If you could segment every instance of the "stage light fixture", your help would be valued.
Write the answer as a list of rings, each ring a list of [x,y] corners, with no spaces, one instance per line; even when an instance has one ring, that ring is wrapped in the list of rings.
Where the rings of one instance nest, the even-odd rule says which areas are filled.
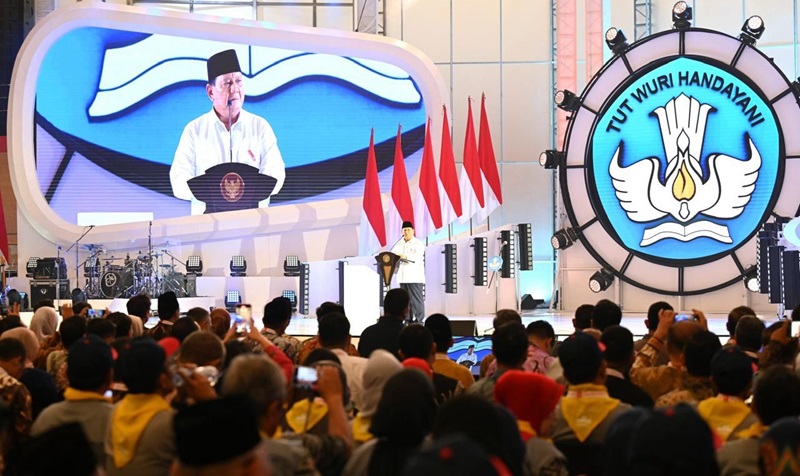
[[[293,310],[297,310],[297,295],[295,291],[293,290],[285,290],[283,291],[282,292],[282,296],[290,301]]]
[[[532,232],[532,227],[530,223],[521,223],[517,225],[519,256],[519,270],[533,270],[533,255]]]
[[[306,315],[310,313],[310,300],[309,283],[310,281],[309,276],[310,268],[308,263],[301,263],[300,286],[300,291],[299,314]]]
[[[298,256],[294,255],[287,255],[285,258],[283,267],[284,269],[284,276],[291,277],[299,277],[301,272],[301,265]]]
[[[230,312],[233,312],[236,306],[242,303],[241,293],[237,290],[228,290],[226,293],[225,301],[224,301],[226,309]]]
[[[543,168],[548,169],[554,169],[558,167],[564,163],[566,155],[565,153],[560,151],[554,150],[546,150],[540,154],[539,159],[539,163]]]
[[[784,299],[783,304],[786,309],[794,309],[800,302],[800,251],[794,250],[785,250],[782,257],[783,273],[783,293]]]
[[[26,277],[30,278],[34,278],[38,263],[39,257],[30,257],[27,262],[26,267]]]
[[[474,269],[473,282],[475,286],[486,286],[488,282],[488,253],[487,238],[483,237],[475,237],[472,244],[474,256]]]
[[[686,1],[681,0],[673,5],[672,15],[673,25],[674,29],[687,29],[691,27],[691,21],[693,17],[692,12],[692,8],[688,6]]]
[[[501,250],[500,254],[503,260],[500,270],[500,276],[503,278],[514,278],[516,271],[516,237],[512,230],[501,230],[499,238],[498,238],[501,243]]]
[[[564,228],[557,231],[551,238],[551,244],[555,250],[563,250],[568,248],[574,244],[579,238],[578,232],[573,228]]]
[[[625,52],[629,46],[627,39],[623,31],[615,27],[610,27],[605,34],[605,40],[608,47],[615,55],[619,55]]]
[[[457,270],[457,244],[445,244],[442,252],[445,258],[445,293],[450,294],[456,294],[457,292],[458,279]]]
[[[568,90],[564,89],[565,90],[559,90],[555,93],[554,98],[555,104],[561,109],[568,112],[574,112],[578,110],[581,106],[581,102],[579,98],[572,92]]]
[[[238,255],[233,256],[230,262],[230,269],[232,277],[242,277],[246,276],[247,264],[244,256]]]
[[[614,280],[614,276],[611,272],[604,268],[594,273],[591,277],[589,281],[589,287],[592,292],[598,293],[606,290],[610,287]]]
[[[742,277],[744,285],[750,292],[760,293],[760,286],[758,276],[758,271],[756,266],[751,266],[746,270]]]
[[[763,18],[757,15],[753,15],[746,20],[741,29],[742,32],[739,37],[741,41],[752,46],[760,39],[765,29]]]
[[[783,271],[783,253],[786,247],[779,245],[768,246],[768,264],[769,286],[768,290],[769,302],[773,304],[784,303],[783,282],[784,284]]]
[[[196,276],[202,276],[203,267],[203,263],[201,257],[196,255],[192,255],[187,258],[186,265],[186,269],[187,273],[193,274]]]

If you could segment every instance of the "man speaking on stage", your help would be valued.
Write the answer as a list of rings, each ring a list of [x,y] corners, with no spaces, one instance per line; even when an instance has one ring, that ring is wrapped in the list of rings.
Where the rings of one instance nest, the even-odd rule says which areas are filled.
[[[241,163],[257,168],[259,173],[275,178],[277,182],[271,194],[276,194],[282,187],[285,177],[285,166],[272,128],[264,118],[248,112],[242,108],[245,96],[244,89],[244,79],[235,50],[231,49],[217,53],[207,60],[208,81],[205,92],[212,103],[212,110],[188,123],[183,132],[170,170],[170,180],[174,197],[192,201],[192,215],[201,214],[205,211],[205,204],[197,200],[187,184],[188,180],[204,174],[209,168],[226,162]],[[269,206],[268,198],[257,203],[259,207]]]
[[[410,296],[410,302],[406,323],[422,323],[425,315],[423,291],[425,280],[425,273],[424,260],[425,246],[423,242],[414,236],[414,227],[410,221],[403,221],[402,230],[403,237],[392,247],[391,252],[399,255],[401,259],[397,273],[398,281],[401,288],[406,290]]]

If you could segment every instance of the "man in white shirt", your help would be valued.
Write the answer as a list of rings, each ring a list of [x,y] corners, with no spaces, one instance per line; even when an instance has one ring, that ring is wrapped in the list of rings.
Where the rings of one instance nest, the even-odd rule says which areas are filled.
[[[242,109],[244,98],[244,80],[235,51],[225,50],[212,56],[207,60],[208,81],[206,92],[212,103],[212,110],[193,120],[184,128],[170,171],[170,178],[174,197],[192,202],[192,215],[204,213],[205,204],[197,200],[187,184],[188,180],[204,174],[209,168],[226,162],[241,163],[257,168],[260,173],[275,178],[277,182],[271,194],[275,195],[282,187],[285,177],[285,167],[274,132],[266,120]],[[259,207],[269,206],[268,198],[258,203]]]
[[[424,301],[423,292],[424,294],[425,273],[424,260],[425,246],[423,242],[414,236],[413,224],[409,221],[404,221],[402,225],[403,237],[393,247],[391,252],[400,256],[402,260],[397,271],[398,282],[401,288],[406,290],[410,296],[410,304],[407,318],[410,323],[416,322],[422,323],[425,316]]]

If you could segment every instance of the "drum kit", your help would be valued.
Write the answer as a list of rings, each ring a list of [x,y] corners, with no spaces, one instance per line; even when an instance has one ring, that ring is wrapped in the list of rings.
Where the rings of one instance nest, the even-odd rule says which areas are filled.
[[[156,252],[152,249],[142,254],[140,250],[136,256],[126,253],[125,257],[107,256],[107,252],[100,245],[89,245],[85,247],[91,255],[82,263],[86,282],[84,291],[89,299],[102,299],[129,298],[145,292],[153,297],[172,290],[179,297],[187,296],[186,285],[186,274],[176,271],[176,262],[183,263],[165,249]]]

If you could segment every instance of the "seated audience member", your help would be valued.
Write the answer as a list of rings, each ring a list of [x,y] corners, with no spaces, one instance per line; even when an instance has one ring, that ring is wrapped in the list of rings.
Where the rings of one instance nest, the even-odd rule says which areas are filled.
[[[602,333],[606,328],[612,325],[620,325],[622,317],[622,312],[620,306],[606,298],[597,302],[594,307],[592,314],[592,328],[596,329]]]
[[[64,350],[55,351],[48,356],[46,364],[47,371],[54,376],[57,388],[60,394],[69,386],[67,367],[68,350],[71,345],[83,337],[86,333],[88,322],[86,318],[79,316],[73,316],[62,321],[59,327],[59,331]]]
[[[47,475],[68,474],[74,476],[100,476],[104,474],[101,468],[82,427],[79,423],[74,422],[60,425],[38,434],[28,441],[23,447],[16,465],[12,472],[21,475]]]
[[[505,408],[483,398],[472,395],[463,395],[449,401],[438,409],[433,425],[432,434],[433,440],[438,441],[460,433],[479,445],[492,457],[500,459],[506,468],[506,474],[517,475],[529,474],[523,471],[526,452],[515,417]]]
[[[663,301],[653,303],[649,306],[647,316],[645,323],[648,333],[634,343],[634,351],[639,353],[658,327],[659,317],[659,312],[663,309],[672,311],[673,307],[668,303]],[[667,365],[669,362],[669,357],[666,348],[662,348],[654,364],[656,366]]]
[[[116,327],[112,321],[104,318],[96,318],[88,320],[86,333],[96,335],[100,337],[110,345],[116,337]]]
[[[369,430],[376,438],[363,444],[353,453],[342,474],[346,476],[389,476],[401,474],[404,465],[420,446],[425,438],[431,431],[436,410],[433,384],[426,374],[416,369],[404,369],[389,379],[385,386]]]
[[[705,399],[715,396],[716,392],[711,381],[711,362],[715,354],[721,347],[718,336],[706,330],[697,331],[687,342],[684,351],[686,372],[682,376],[678,387],[658,398],[655,403],[655,407],[671,407],[683,402],[694,405]]]
[[[791,370],[782,366],[774,366],[761,372],[754,386],[751,408],[758,418],[758,422],[735,435],[738,439],[723,444],[717,454],[722,476],[746,476],[758,474],[759,440],[772,425],[784,418],[790,418],[796,421],[800,413],[800,378]]]
[[[634,476],[631,469],[629,454],[629,450],[637,428],[640,422],[649,416],[652,412],[652,408],[642,407],[635,407],[618,416],[608,429],[604,445],[604,459],[603,463],[604,469],[603,475],[608,476]]]
[[[512,370],[507,372],[498,380],[495,390],[495,398],[498,403],[509,409],[516,418],[521,438],[526,445],[525,475],[549,475],[568,474],[567,463],[562,453],[540,435],[550,433],[553,412],[564,391],[564,387],[549,378],[542,375],[520,371]]]
[[[488,476],[499,476],[511,473],[499,457],[488,455],[483,448],[464,435],[454,433],[454,435],[442,438],[429,445],[425,446],[410,459],[402,474],[406,476],[427,475],[457,475],[478,474]]]
[[[183,342],[177,354],[177,364],[185,366],[210,366],[220,368],[224,362],[225,356],[225,348],[222,342],[217,336],[212,333],[206,332],[194,332],[187,337]]]
[[[246,331],[245,342],[254,342],[261,345],[261,349],[250,349],[254,351],[259,350],[264,353],[280,366],[287,381],[292,381],[294,370],[294,366],[291,360],[279,349],[258,331],[254,326],[250,326]],[[229,330],[222,342],[225,343],[228,341],[236,339],[236,326],[232,326]]]
[[[3,459],[8,466],[12,466],[16,450],[22,442],[30,433],[32,422],[32,401],[28,390],[19,380],[25,369],[27,354],[25,347],[18,339],[12,338],[0,339],[0,400],[9,407],[12,417],[11,424],[8,431],[4,433],[0,446]]]
[[[226,373],[226,377],[222,387],[223,395],[244,395],[250,398],[255,407],[259,430],[266,442],[269,459],[276,474],[315,474],[315,463],[308,450],[313,451],[317,462],[317,468],[324,473],[330,473],[342,468],[346,459],[349,436],[344,408],[342,390],[337,370],[330,366],[322,366],[318,368],[318,379],[317,390],[328,406],[330,415],[326,435],[318,435],[306,433],[287,437],[279,435],[279,428],[285,412],[284,406],[287,400],[286,383],[280,368],[270,359],[262,354],[246,354],[234,359]],[[294,444],[298,439],[303,445]]]
[[[399,358],[398,349],[398,340],[400,333],[404,326],[404,318],[408,315],[410,298],[408,292],[401,288],[395,288],[388,291],[384,298],[384,315],[379,318],[377,323],[365,328],[360,337],[358,347],[359,352],[362,357],[368,358],[372,351],[379,348],[389,351]]]
[[[34,313],[39,309],[43,307],[49,307],[55,309],[55,305],[53,300],[49,299],[44,299],[39,301],[40,302],[36,305],[32,306]]]
[[[494,388],[498,379],[508,370],[522,370],[522,365],[526,358],[529,345],[525,327],[518,323],[509,323],[496,328],[492,336],[492,352],[497,362],[497,371],[491,376],[479,380],[469,388],[468,392],[482,397],[490,401],[494,401]]]
[[[697,407],[698,412],[723,442],[738,438],[737,434],[757,422],[757,418],[744,401],[749,398],[752,382],[754,365],[749,357],[737,347],[729,346],[718,351],[711,360],[711,382],[719,395],[700,401]]]
[[[285,331],[291,321],[293,311],[291,301],[284,297],[277,297],[265,305],[262,321],[263,325],[261,332],[268,340],[274,344],[289,357],[292,361],[296,361],[298,352],[300,347],[300,342],[297,338],[286,335]]]
[[[73,303],[72,308],[73,315],[80,316],[89,318],[88,311],[93,309],[91,304],[85,301],[77,302]]]
[[[107,432],[107,425],[113,406],[104,395],[111,385],[113,365],[111,349],[102,339],[94,335],[88,335],[71,345],[67,360],[70,385],[64,392],[64,401],[45,408],[33,424],[31,435],[40,435],[63,425],[76,422],[80,424],[87,438],[96,459],[102,466],[105,462],[103,446]]]
[[[550,354],[555,341],[555,333],[552,325],[545,321],[541,320],[530,322],[526,329],[529,343],[528,358],[526,363],[531,362],[530,369],[525,369],[537,373],[546,374],[554,359]]]
[[[604,346],[603,357],[606,364],[606,380],[605,384],[610,397],[618,399],[623,402],[633,406],[653,407],[654,403],[650,396],[639,387],[628,380],[627,374],[635,358],[633,336],[629,330],[621,326],[616,325],[606,328],[601,337],[600,341]]]
[[[266,447],[260,436],[256,418],[257,414],[251,402],[245,397],[226,397],[219,399],[200,403],[182,410],[175,415],[174,422],[175,443],[178,457],[172,475],[179,476],[222,475],[257,476],[271,476]],[[211,435],[225,435],[221,438],[212,438]]]
[[[564,370],[564,375],[569,385],[567,395],[561,398],[560,406],[556,409],[555,418],[551,435],[553,441],[559,449],[568,448],[574,451],[580,451],[584,445],[599,446],[603,444],[607,430],[616,417],[632,407],[609,396],[605,383],[606,368],[599,342],[588,334],[581,332],[572,335],[563,342],[559,357]],[[568,461],[571,454],[565,451]]]
[[[158,298],[157,306],[159,321],[153,328],[149,330],[146,334],[156,341],[172,335],[172,328],[174,323],[180,316],[180,308],[176,293],[169,291],[161,294]]]
[[[654,401],[663,395],[679,386],[683,378],[685,358],[684,349],[687,341],[696,333],[704,329],[696,322],[690,321],[674,322],[675,311],[663,309],[659,313],[658,327],[641,351],[637,353],[636,357],[630,371],[630,378],[631,382],[643,389]],[[655,366],[659,354],[665,345],[670,359],[669,365]]]
[[[34,368],[32,360],[37,355],[39,348],[39,342],[31,330],[22,327],[9,330],[5,332],[0,336],[0,340],[10,338],[18,339],[24,346],[26,350],[25,368],[19,380],[28,390],[30,394],[32,402],[32,418],[36,419],[44,408],[60,400],[57,388],[53,376],[40,369]]]
[[[122,312],[113,312],[104,318],[115,325],[115,340],[120,339],[125,339],[133,337],[133,321],[130,316]]]
[[[186,314],[186,317],[192,320],[197,324],[198,328],[202,331],[207,331],[211,330],[212,323],[210,313],[206,308],[202,307],[195,307],[188,310]]]
[[[46,340],[55,334],[59,322],[59,318],[56,310],[52,307],[45,306],[37,309],[30,321],[30,329],[35,335],[41,344],[45,343]]]
[[[651,412],[640,420],[631,443],[629,454],[632,475],[666,476],[681,475],[704,476],[718,476],[719,469],[715,456],[714,438],[710,429],[694,409],[687,405],[682,404],[675,407]]]
[[[594,310],[595,305],[589,304],[583,304],[576,309],[572,322],[575,332],[582,331],[592,327],[592,317]]]
[[[759,370],[763,370],[775,365],[781,365],[794,369],[798,352],[798,339],[790,336],[790,321],[786,320],[782,320],[772,324],[765,329],[762,338],[763,347],[759,359]]]
[[[347,379],[347,383],[354,406],[358,409],[362,409],[364,396],[363,385],[363,376],[367,363],[366,358],[347,355],[346,349],[351,345],[350,322],[344,314],[337,312],[333,312],[325,315],[319,320],[318,333],[321,347],[334,353],[338,358]]]
[[[730,338],[725,345],[736,344],[735,331],[739,321],[744,316],[756,316],[755,311],[749,307],[745,306],[739,306],[730,311],[727,317],[726,328],[729,333]]]
[[[171,336],[181,343],[190,335],[201,330],[197,323],[192,319],[188,317],[183,317],[178,319],[173,323],[172,328]]]
[[[436,352],[433,367],[434,372],[459,381],[465,389],[470,387],[474,382],[474,378],[469,368],[459,364],[450,359],[447,353],[454,343],[450,321],[444,314],[433,314],[426,319],[424,325],[432,334],[436,347]]]
[[[317,335],[302,342],[298,351],[295,362],[302,365],[305,361],[309,354],[315,350],[320,348],[319,340],[319,336]],[[331,302],[323,302],[316,310],[317,322],[325,315],[332,312],[339,312],[344,314],[344,307],[339,304]],[[347,354],[354,356],[360,356],[358,349],[353,345],[351,343],[347,350]]]
[[[431,375],[433,381],[437,404],[441,404],[450,398],[463,392],[464,388],[458,380],[438,373],[433,370],[436,348],[431,332],[421,324],[412,324],[405,327],[401,332],[399,338],[399,353],[402,361],[413,359],[420,359],[422,370]]]
[[[510,309],[501,309],[497,311],[493,320],[492,329],[495,330],[508,323],[515,323],[522,324],[522,319],[520,314],[516,310]],[[490,375],[489,370],[493,373],[496,368],[496,364],[492,365],[495,361],[495,357],[494,354],[488,354],[480,363],[479,377],[482,379]]]
[[[800,437],[800,421],[796,418],[783,418],[772,425],[761,438],[758,462],[761,476],[792,476],[800,474]]]
[[[735,343],[751,360],[753,364],[758,365],[759,356],[759,352],[761,348],[761,343],[762,335],[766,327],[764,323],[759,318],[754,315],[744,315],[738,321],[735,331]]]
[[[397,359],[388,351],[381,349],[376,349],[371,355],[364,370],[362,382],[363,386],[363,400],[362,407],[351,423],[354,442],[357,446],[375,438],[369,431],[373,417],[376,411],[386,383],[393,376],[404,368]],[[430,316],[425,323],[430,321]]]
[[[140,294],[128,300],[126,304],[127,313],[132,318],[133,337],[137,337],[145,334],[145,329],[144,324],[148,323],[151,313],[151,298],[146,294]]]
[[[227,310],[223,308],[215,308],[210,312],[211,326],[211,331],[221,339],[224,339],[230,328],[231,324],[231,317]]]
[[[122,380],[127,388],[127,393],[113,408],[108,424],[108,430],[104,447],[106,458],[106,471],[109,476],[140,475],[168,475],[173,461],[176,457],[175,440],[173,429],[173,412],[165,397],[174,390],[173,377],[165,367],[166,353],[152,338],[140,337],[132,340],[118,359]],[[213,399],[216,395],[204,376],[186,373],[182,374],[183,385],[189,390],[191,398],[197,401]]]

